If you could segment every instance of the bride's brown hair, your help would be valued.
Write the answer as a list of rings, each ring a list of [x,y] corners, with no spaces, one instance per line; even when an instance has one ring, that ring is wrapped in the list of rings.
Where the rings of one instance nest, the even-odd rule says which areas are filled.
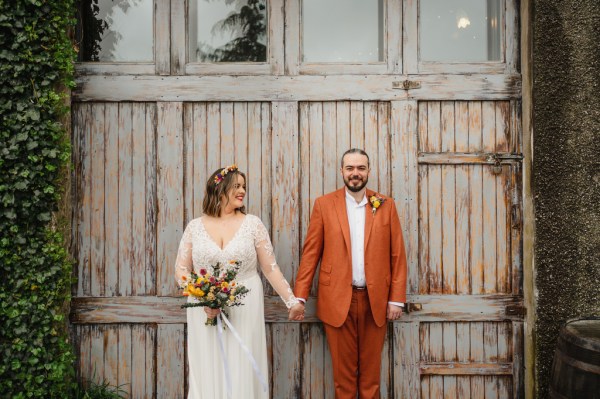
[[[227,204],[229,200],[228,195],[234,188],[237,181],[237,176],[241,175],[246,183],[246,178],[245,174],[239,171],[237,167],[232,171],[230,166],[229,168],[219,168],[209,177],[206,183],[205,195],[203,202],[203,213],[213,217],[219,217],[221,211]],[[245,215],[246,213],[245,206],[236,209]],[[221,198],[224,197],[227,202],[225,203],[221,203]],[[223,171],[227,169],[228,171],[223,177]]]

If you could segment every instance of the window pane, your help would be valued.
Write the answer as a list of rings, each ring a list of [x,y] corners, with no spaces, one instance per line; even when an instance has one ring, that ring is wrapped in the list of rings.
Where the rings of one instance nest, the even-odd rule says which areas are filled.
[[[383,0],[303,0],[302,16],[303,32],[303,62],[310,62],[361,63],[384,61],[384,49],[383,34],[384,27],[383,18]]]
[[[420,59],[426,61],[460,61],[464,62],[501,61],[501,0],[421,0],[419,9],[420,33]]]
[[[79,57],[81,61],[120,62],[152,62],[154,58],[153,53],[153,0],[83,0],[81,7],[82,44]]]
[[[267,13],[266,0],[189,0],[189,62],[266,62],[267,56]]]

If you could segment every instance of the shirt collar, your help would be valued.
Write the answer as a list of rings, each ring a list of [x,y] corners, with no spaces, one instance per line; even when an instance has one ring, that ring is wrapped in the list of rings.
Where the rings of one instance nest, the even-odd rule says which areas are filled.
[[[345,189],[345,195],[347,203],[349,202],[355,206],[356,207],[361,207],[366,205],[367,202],[366,191],[363,198],[360,203],[356,203],[355,199],[350,195],[347,189]]]

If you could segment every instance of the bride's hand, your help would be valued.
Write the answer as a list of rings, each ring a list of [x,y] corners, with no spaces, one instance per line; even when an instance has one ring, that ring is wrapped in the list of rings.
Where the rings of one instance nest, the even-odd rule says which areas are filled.
[[[210,319],[214,319],[217,315],[221,313],[221,310],[219,309],[213,309],[208,307],[204,307],[204,311],[206,312],[208,318]]]
[[[303,321],[304,317],[305,307],[303,303],[298,303],[289,309],[289,320]]]

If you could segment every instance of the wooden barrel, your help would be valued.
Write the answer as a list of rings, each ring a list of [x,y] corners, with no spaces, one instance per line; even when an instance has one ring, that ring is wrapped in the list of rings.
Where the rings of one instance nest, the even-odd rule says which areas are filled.
[[[550,398],[586,399],[600,399],[600,319],[580,319],[568,322],[561,328],[553,361],[552,376],[550,387]]]

